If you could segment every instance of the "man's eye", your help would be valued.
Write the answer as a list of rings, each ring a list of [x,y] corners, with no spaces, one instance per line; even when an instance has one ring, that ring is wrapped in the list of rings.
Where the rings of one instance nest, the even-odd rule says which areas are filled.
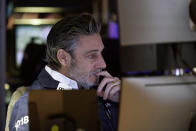
[[[98,56],[94,54],[93,55],[89,55],[88,58],[90,59],[94,59]]]

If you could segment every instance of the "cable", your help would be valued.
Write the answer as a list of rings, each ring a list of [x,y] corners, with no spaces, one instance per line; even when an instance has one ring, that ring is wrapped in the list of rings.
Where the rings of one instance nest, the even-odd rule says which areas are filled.
[[[196,73],[193,67],[193,70],[191,67],[187,62],[182,56],[181,50],[176,46],[178,45],[173,45],[175,46],[172,46],[173,51],[176,53],[175,59],[177,59],[176,55],[177,56],[178,55],[183,64],[188,68],[193,75],[194,76],[196,77]]]

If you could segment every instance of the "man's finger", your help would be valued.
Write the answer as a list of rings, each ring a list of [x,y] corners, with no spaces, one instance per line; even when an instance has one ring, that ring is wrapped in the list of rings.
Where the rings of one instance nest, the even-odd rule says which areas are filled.
[[[97,92],[98,94],[102,92],[104,87],[104,85],[105,87],[107,83],[114,81],[114,78],[109,77],[105,77],[101,82],[98,87]]]
[[[108,77],[112,77],[107,71],[103,71],[98,73],[97,72],[97,76],[103,76]]]
[[[105,90],[104,93],[103,99],[105,100],[109,98],[109,96],[113,95],[111,93],[111,92],[115,86],[120,85],[120,81],[115,81],[117,82],[111,82],[107,85]]]
[[[119,96],[120,92],[119,94],[120,90],[120,85],[116,85],[118,86],[113,87],[111,91],[110,90],[109,99],[115,102],[119,102]]]
[[[120,91],[120,84],[117,85],[113,88],[112,89],[110,92],[109,97],[111,97],[115,95],[116,93]]]

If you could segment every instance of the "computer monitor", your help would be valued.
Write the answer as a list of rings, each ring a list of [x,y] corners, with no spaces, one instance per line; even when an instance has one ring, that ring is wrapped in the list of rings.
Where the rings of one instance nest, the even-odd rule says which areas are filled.
[[[100,125],[98,120],[98,116],[96,91],[94,90],[71,90],[67,91],[43,90],[32,90],[34,91],[30,91],[29,98],[29,111],[30,131],[58,131],[76,131],[76,129],[79,131],[97,131],[100,129]]]
[[[170,43],[179,42],[177,43],[196,41],[196,32],[192,30],[190,23],[190,15],[194,16],[189,13],[189,3],[195,0],[117,0],[118,4],[118,11],[120,30],[120,39],[122,47],[123,46],[136,45],[153,44],[166,43]],[[175,4],[175,8],[173,7]]]
[[[196,116],[196,77],[192,76],[183,76],[179,77],[173,76],[161,76],[157,77],[143,77],[133,78],[129,77],[125,78],[122,78],[122,88],[120,104],[119,123],[119,128],[118,126],[119,131],[131,131],[129,130],[136,131],[188,131],[190,128],[191,122]]]

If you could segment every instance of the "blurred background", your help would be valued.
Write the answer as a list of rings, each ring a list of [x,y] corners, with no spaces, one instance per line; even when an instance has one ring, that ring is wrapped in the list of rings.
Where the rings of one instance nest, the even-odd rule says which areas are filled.
[[[103,54],[107,64],[107,69],[112,75],[120,77],[129,76],[155,76],[172,75],[179,76],[189,74],[194,74],[193,70],[196,65],[196,49],[195,4],[195,0],[141,0],[57,0],[2,0],[0,13],[2,17],[1,26],[1,49],[0,64],[1,84],[1,90],[0,94],[1,98],[1,110],[4,120],[6,109],[12,94],[18,87],[25,86],[29,86],[33,82],[40,70],[46,64],[45,57],[45,48],[47,35],[53,25],[54,24],[68,14],[77,14],[83,12],[87,12],[93,14],[96,20],[102,24],[102,29],[101,33],[105,47]]]

